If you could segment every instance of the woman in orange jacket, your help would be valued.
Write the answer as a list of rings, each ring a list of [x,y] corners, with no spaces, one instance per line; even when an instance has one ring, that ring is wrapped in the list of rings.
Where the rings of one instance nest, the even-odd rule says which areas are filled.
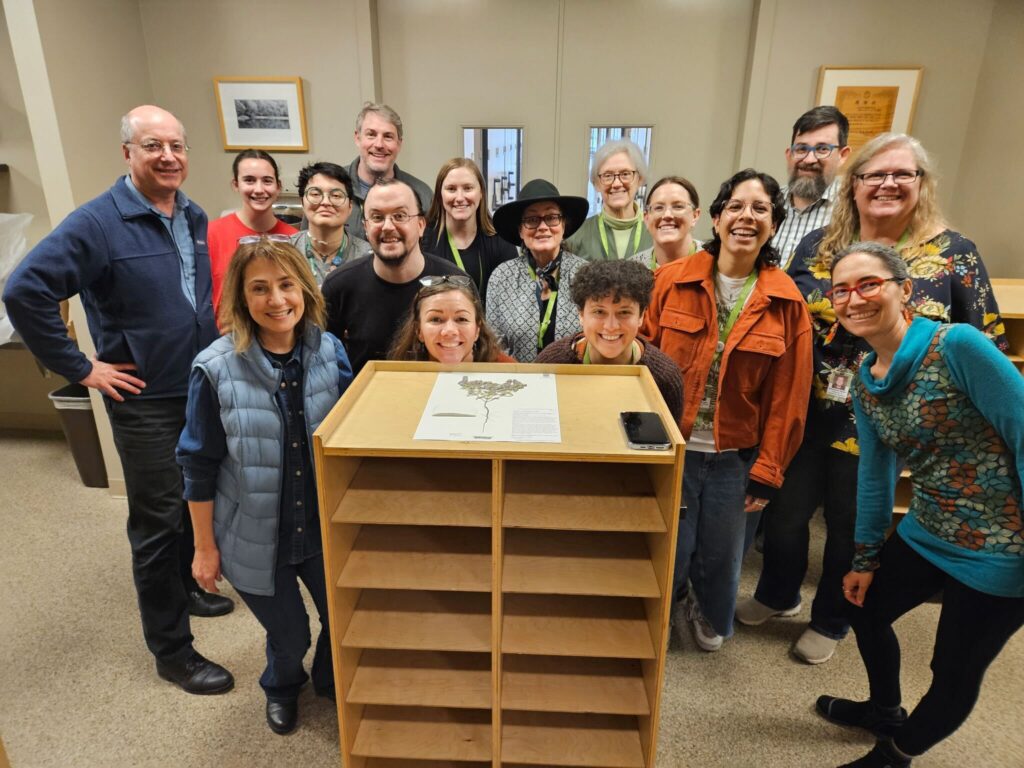
[[[689,620],[699,647],[714,652],[731,633],[745,532],[782,483],[784,470],[801,443],[812,372],[811,329],[805,303],[791,279],[778,267],[779,257],[770,240],[786,214],[778,183],[770,176],[748,168],[724,182],[710,209],[714,234],[703,251],[660,268],[641,332],[679,365],[685,382],[681,431],[688,441],[683,483],[686,514],[680,525],[674,580],[676,632]]]

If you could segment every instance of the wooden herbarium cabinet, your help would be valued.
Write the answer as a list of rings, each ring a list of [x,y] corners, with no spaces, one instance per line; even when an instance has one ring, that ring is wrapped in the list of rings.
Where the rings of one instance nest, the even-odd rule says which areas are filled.
[[[646,367],[631,366],[464,365],[443,370],[555,374],[561,427],[561,443],[492,443],[413,440],[440,367],[424,363],[369,363],[318,430],[315,445],[334,658],[342,763],[347,768],[530,766],[654,767],[683,463],[683,442]],[[670,430],[672,451],[629,450],[619,424],[619,412],[657,410]]]

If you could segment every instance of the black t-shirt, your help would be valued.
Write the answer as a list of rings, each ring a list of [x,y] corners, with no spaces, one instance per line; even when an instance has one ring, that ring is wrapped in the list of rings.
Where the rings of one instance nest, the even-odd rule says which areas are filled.
[[[477,287],[483,301],[486,302],[486,287],[492,272],[500,264],[518,256],[516,247],[496,235],[488,236],[478,229],[476,237],[467,248],[459,250],[465,269]],[[438,230],[434,227],[428,227],[421,240],[421,250],[454,264],[454,258],[448,243],[447,235],[442,233],[438,242]]]
[[[326,303],[327,316],[326,329],[342,341],[356,375],[368,360],[385,360],[394,333],[405,318],[421,285],[418,278],[431,275],[465,274],[453,264],[425,253],[425,269],[413,281],[397,284],[388,282],[380,278],[373,269],[375,256],[344,263],[328,275],[322,287]]]

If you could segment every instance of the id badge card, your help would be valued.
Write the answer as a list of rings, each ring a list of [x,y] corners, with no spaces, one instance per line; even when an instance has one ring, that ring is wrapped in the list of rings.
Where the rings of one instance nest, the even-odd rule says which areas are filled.
[[[825,395],[826,399],[839,403],[846,403],[849,398],[854,375],[853,371],[845,367],[839,367],[831,371],[828,376]]]

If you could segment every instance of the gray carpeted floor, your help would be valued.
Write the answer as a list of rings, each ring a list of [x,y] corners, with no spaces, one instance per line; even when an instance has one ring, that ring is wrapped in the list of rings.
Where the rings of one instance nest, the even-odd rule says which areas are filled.
[[[236,690],[220,697],[190,697],[157,678],[141,637],[124,528],[126,503],[81,486],[62,440],[0,436],[0,465],[5,475],[0,498],[3,536],[0,607],[0,732],[13,768],[188,767],[338,766],[337,730],[333,705],[305,691],[300,701],[300,728],[288,737],[275,736],[264,723],[262,694],[257,683],[264,662],[262,631],[242,604],[225,618],[193,620],[197,648],[235,673]],[[833,766],[867,752],[871,738],[828,725],[811,712],[818,693],[866,696],[866,683],[854,642],[843,642],[832,662],[814,668],[794,661],[786,652],[807,619],[807,608],[799,618],[774,621],[757,629],[741,628],[717,655],[700,652],[689,638],[671,641],[663,702],[658,765],[674,768]],[[991,669],[974,715],[957,734],[914,763],[925,768],[1024,767],[1024,633],[1018,633]],[[911,707],[926,689],[938,606],[925,605],[896,625],[904,647],[903,678],[906,706]],[[741,596],[749,595],[760,565],[754,554],[746,566]],[[820,552],[820,530],[813,546]]]

